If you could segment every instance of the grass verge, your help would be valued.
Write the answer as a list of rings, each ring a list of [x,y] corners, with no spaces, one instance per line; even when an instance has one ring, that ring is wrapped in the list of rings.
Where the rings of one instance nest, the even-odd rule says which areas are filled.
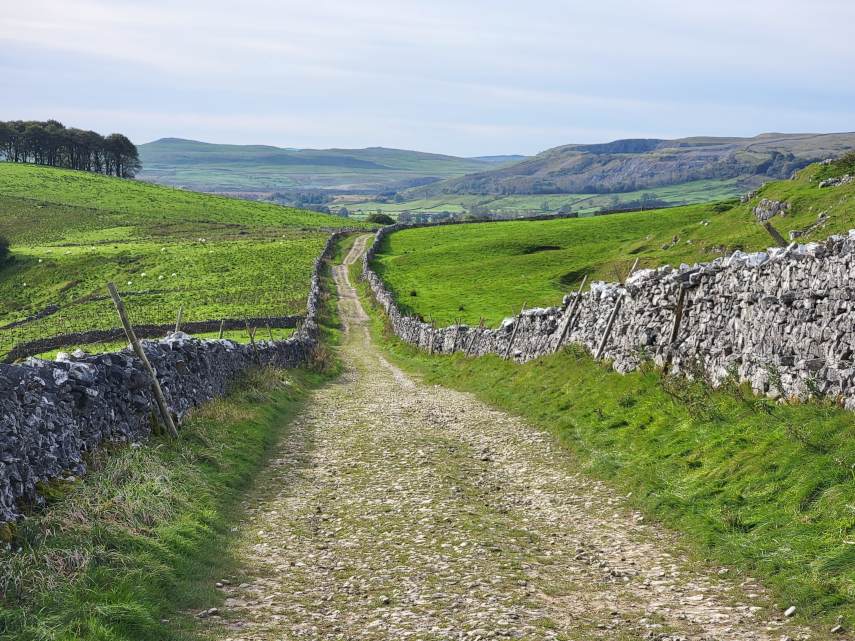
[[[760,576],[774,590],[782,608],[796,604],[798,615],[831,624],[839,614],[850,621],[855,617],[855,443],[852,414],[839,410],[829,398],[771,407],[733,383],[714,392],[708,382],[668,379],[651,366],[625,376],[615,373],[608,363],[599,363],[579,348],[567,348],[558,354],[520,365],[491,356],[471,360],[459,355],[433,357],[393,337],[365,282],[358,285],[365,304],[374,321],[372,332],[398,366],[422,375],[425,381],[476,394],[481,400],[548,427],[578,460],[580,468],[595,477],[606,479],[625,493],[633,492],[631,501],[650,516],[686,534],[700,557]],[[352,282],[359,283],[357,266],[351,270]]]
[[[123,639],[174,640],[191,638],[195,623],[189,611],[213,607],[223,598],[213,585],[220,577],[241,574],[229,551],[233,525],[239,518],[236,504],[274,452],[307,391],[329,377],[305,370],[277,370],[265,368],[250,372],[233,384],[227,397],[201,406],[184,425],[178,442],[151,437],[139,447],[115,446],[99,451],[90,461],[90,472],[84,480],[56,481],[42,489],[49,502],[42,508],[31,508],[29,517],[19,525],[11,544],[13,550],[0,553],[0,639],[31,640],[89,639],[102,641]]]

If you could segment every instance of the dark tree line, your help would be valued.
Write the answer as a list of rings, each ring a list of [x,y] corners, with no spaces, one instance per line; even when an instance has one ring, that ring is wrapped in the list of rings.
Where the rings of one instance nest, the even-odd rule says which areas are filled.
[[[136,146],[123,134],[111,134],[105,137],[96,132],[66,127],[57,120],[42,121],[18,121],[0,122],[0,156],[8,162],[20,162],[82,170],[132,179],[142,167]]]

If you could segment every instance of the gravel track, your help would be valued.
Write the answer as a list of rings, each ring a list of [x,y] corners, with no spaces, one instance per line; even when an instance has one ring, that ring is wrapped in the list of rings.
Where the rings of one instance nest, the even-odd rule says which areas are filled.
[[[490,638],[555,639],[752,639],[809,638],[809,632],[770,606],[759,582],[730,570],[694,565],[680,549],[680,537],[656,524],[647,523],[607,486],[575,471],[573,458],[542,428],[481,404],[474,396],[420,383],[392,366],[368,337],[368,319],[347,279],[346,267],[334,268],[346,338],[341,354],[347,369],[339,379],[316,391],[294,423],[278,457],[262,476],[241,530],[239,549],[249,583],[222,586],[227,598],[215,626],[218,636],[236,640],[309,639],[477,639]],[[361,255],[370,236],[362,236],[346,259],[349,265]]]

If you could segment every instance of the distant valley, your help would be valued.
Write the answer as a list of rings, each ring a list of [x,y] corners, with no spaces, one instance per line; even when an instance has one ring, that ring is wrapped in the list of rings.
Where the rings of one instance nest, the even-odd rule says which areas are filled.
[[[524,156],[499,156],[479,158],[465,158],[414,151],[381,148],[313,150],[309,149],[296,150],[260,145],[222,145],[172,138],[166,138],[137,146],[144,169],[137,176],[141,180],[198,191],[224,194],[253,199],[268,198],[281,190],[326,190],[359,193],[398,192],[414,187],[479,172],[521,160]]]
[[[749,138],[693,137],[674,140],[631,139],[599,144],[567,144],[527,157],[516,155],[467,158],[387,148],[311,150],[297,150],[258,145],[249,146],[223,145],[169,138],[138,146],[143,167],[139,179],[166,185],[359,217],[378,210],[396,217],[405,211],[414,216],[439,217],[465,213],[509,217],[572,211],[585,215],[599,209],[663,206],[709,202],[735,197],[766,182],[789,178],[794,172],[815,161],[838,156],[855,147],[855,133],[817,134],[769,134]]]

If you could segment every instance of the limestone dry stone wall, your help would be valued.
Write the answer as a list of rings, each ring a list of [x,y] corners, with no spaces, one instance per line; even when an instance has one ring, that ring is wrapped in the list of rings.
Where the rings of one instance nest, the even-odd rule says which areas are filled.
[[[22,500],[38,500],[35,484],[70,474],[81,477],[87,471],[83,455],[106,441],[135,442],[147,437],[160,417],[151,389],[151,380],[143,365],[128,348],[117,353],[88,355],[80,350],[73,355],[61,354],[55,362],[30,358],[22,365],[0,364],[0,524],[20,517],[16,504]],[[336,242],[345,234],[360,229],[343,229],[332,234],[313,267],[305,322],[298,336],[285,340],[257,340],[256,348],[229,340],[205,340],[193,338],[182,332],[168,334],[163,340],[142,340],[143,349],[156,372],[169,407],[179,424],[192,407],[223,395],[228,384],[247,368],[256,364],[294,367],[307,358],[317,345],[318,328],[316,318],[321,299],[321,271]]]
[[[640,363],[640,351],[662,364],[667,358],[678,372],[688,359],[702,357],[714,376],[723,376],[727,367],[737,366],[740,377],[760,392],[772,392],[769,365],[777,368],[785,396],[803,396],[808,377],[824,394],[841,398],[846,408],[855,409],[855,260],[855,229],[846,236],[833,236],[823,243],[797,244],[750,254],[740,252],[706,263],[637,271],[624,284],[596,282],[582,296],[575,319],[561,344],[576,343],[596,352],[618,297],[623,299],[602,356],[613,361],[616,371],[629,372]],[[368,281],[378,302],[383,306],[398,337],[435,353],[465,352],[475,356],[491,353],[504,356],[516,330],[510,355],[520,363],[554,352],[575,295],[565,296],[561,306],[528,310],[519,319],[506,319],[494,330],[473,328],[465,325],[433,329],[429,324],[401,315],[390,292],[369,266],[385,235],[408,226],[395,224],[379,231],[363,259],[363,277]],[[683,315],[675,342],[670,342],[680,290],[685,290]]]
[[[64,334],[15,344],[9,352],[0,362],[12,363],[26,357],[70,346],[95,344],[126,339],[124,329],[119,327],[106,330],[94,330],[86,332]],[[191,334],[219,331],[222,322],[223,331],[243,330],[248,322],[250,328],[261,329],[268,327],[272,329],[294,328],[306,318],[301,315],[284,316],[210,320],[181,323],[181,331]],[[140,324],[133,327],[138,338],[155,338],[163,336],[173,328],[175,324]]]

